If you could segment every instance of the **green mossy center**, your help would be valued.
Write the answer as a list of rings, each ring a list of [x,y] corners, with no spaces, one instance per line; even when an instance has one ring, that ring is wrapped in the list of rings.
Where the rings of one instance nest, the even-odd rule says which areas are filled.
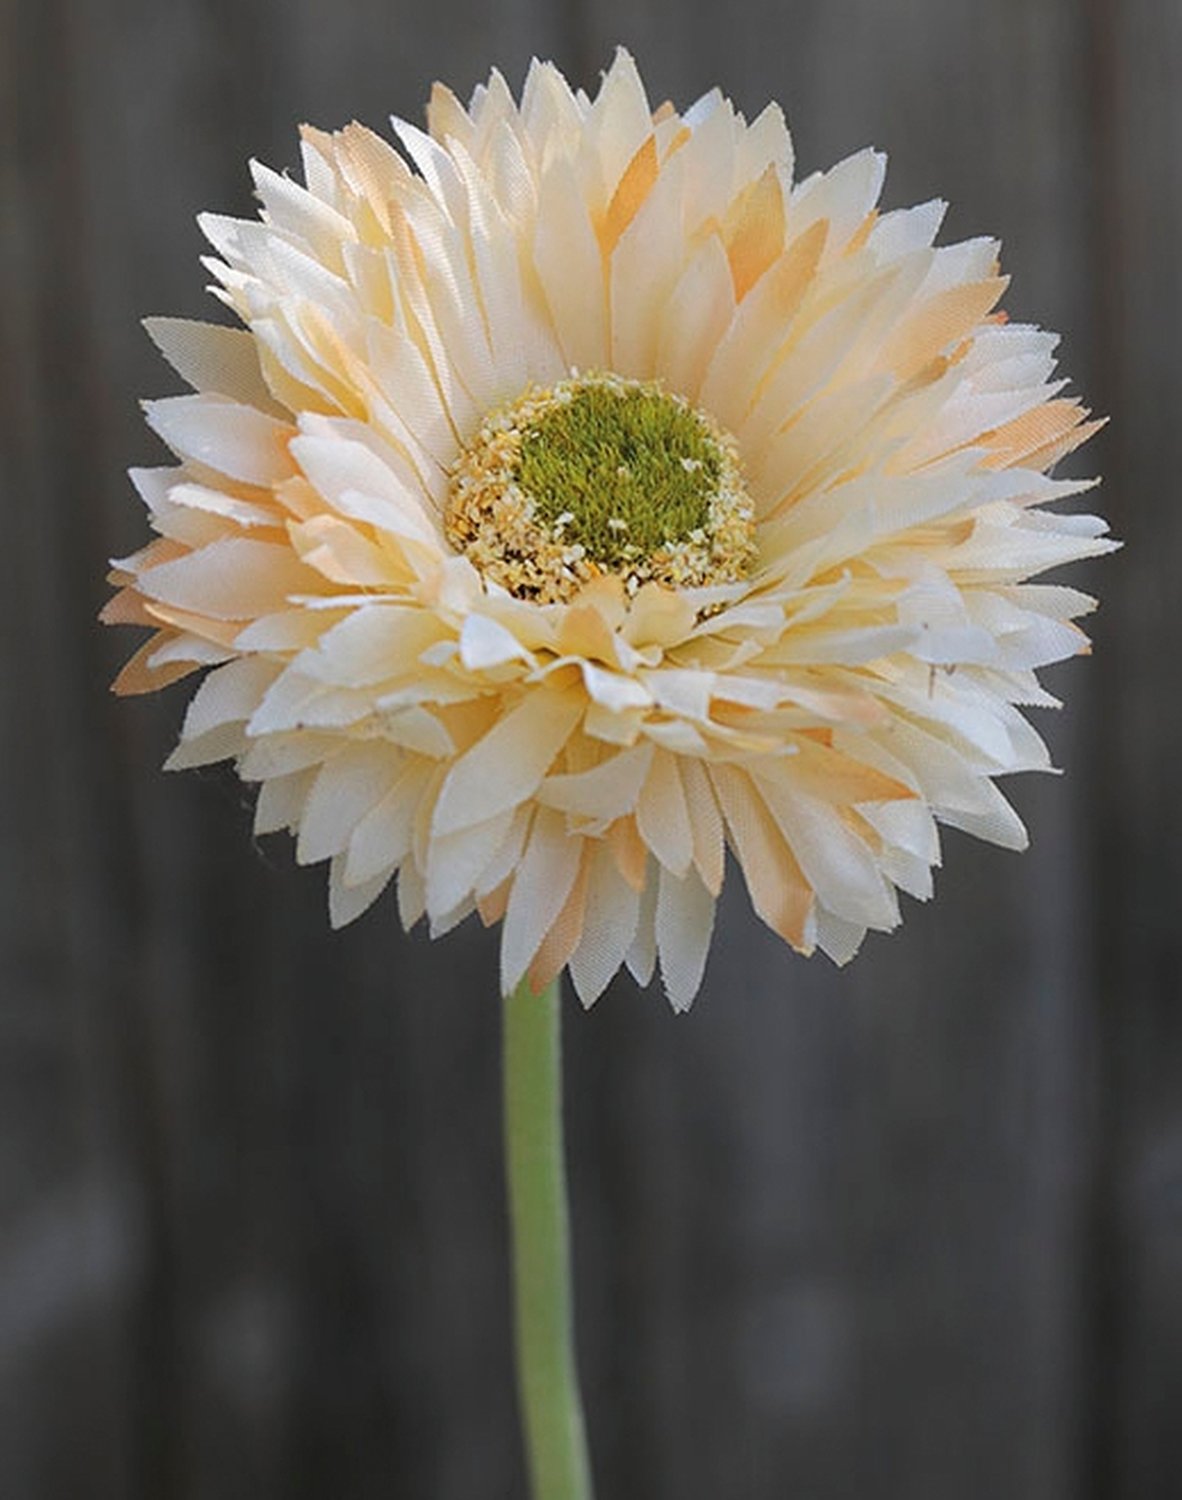
[[[721,469],[719,447],[692,408],[651,387],[596,384],[575,387],[567,399],[548,408],[523,430],[513,478],[535,506],[537,516],[567,542],[581,545],[589,558],[610,569],[701,533],[708,524],[711,498],[717,491]]]
[[[648,582],[677,590],[736,582],[750,575],[757,553],[753,504],[745,489],[736,442],[708,416],[654,382],[641,382],[609,373],[573,375],[550,388],[528,387],[516,401],[490,411],[451,469],[443,528],[449,544],[477,568],[488,584],[542,605],[572,601],[593,580],[613,574],[633,596]]]

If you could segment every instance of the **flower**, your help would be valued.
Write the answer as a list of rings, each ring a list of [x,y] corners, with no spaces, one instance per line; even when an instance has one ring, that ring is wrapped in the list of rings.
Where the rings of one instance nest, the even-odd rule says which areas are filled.
[[[147,418],[180,465],[132,472],[158,538],[115,566],[106,620],[152,627],[115,689],[142,692],[205,668],[170,767],[234,759],[244,780],[260,783],[256,829],[295,831],[299,862],[330,860],[330,920],[349,923],[396,877],[402,921],[445,932],[472,910],[502,926],[502,985],[544,984],[565,966],[589,1005],[623,963],[645,984],[657,959],[672,1005],[685,1009],[700,985],[729,847],[760,917],[797,950],[848,961],[866,932],[899,923],[898,890],[929,897],[941,823],[1017,849],[1027,835],[993,778],[1049,762],[1021,707],[1052,704],[1033,669],[1088,648],[1074,620],[1095,602],[1072,588],[1027,581],[1047,569],[1111,549],[1101,520],[1044,508],[1089,486],[1047,472],[1098,426],[1053,376],[1055,336],[1004,318],[997,243],[984,238],[934,249],[944,204],[879,213],[884,157],[869,150],[795,183],[791,139],[774,104],[749,125],[717,90],[684,111],[651,107],[631,57],[619,51],[593,101],[535,61],[518,104],[497,71],[465,107],[442,85],[432,91],[427,131],[394,121],[406,157],[366,128],[301,132],[306,187],[253,163],[262,222],[203,217],[217,293],[245,328],[151,319],[149,333],[196,393],[147,403]]]

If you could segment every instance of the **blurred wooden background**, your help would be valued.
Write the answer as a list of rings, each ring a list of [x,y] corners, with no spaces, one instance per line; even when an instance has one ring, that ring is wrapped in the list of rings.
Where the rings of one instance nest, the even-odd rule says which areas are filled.
[[[592,85],[618,39],[632,46],[655,96],[687,102],[718,81],[751,116],[772,96],[785,102],[806,172],[869,142],[890,150],[889,205],[949,197],[947,236],[1003,236],[1011,312],[1065,331],[1063,367],[1113,423],[1082,459],[1107,475],[1101,502],[1127,550],[1078,582],[1103,591],[1095,657],[1049,674],[1070,706],[1044,727],[1067,774],[1014,787],[1035,845],[1021,858],[949,834],[937,898],[843,972],[795,958],[757,926],[732,880],[705,992],[687,1020],[621,981],[587,1018],[568,1007],[567,1047],[582,1346],[600,1496],[617,1500],[1175,1500],[1182,1491],[1182,614],[1182,512],[1173,489],[1182,463],[1182,6],[1167,0],[739,0],[728,9],[652,0],[350,0],[1,0],[0,17],[0,473],[5,581],[0,597],[0,1490],[7,1500],[332,1500],[523,1496],[509,1357],[492,936],[466,928],[439,946],[401,935],[388,902],[343,935],[327,932],[322,869],[297,871],[286,842],[250,843],[248,799],[231,774],[161,775],[187,691],[118,705],[105,686],[132,639],[96,628],[105,559],[138,544],[145,523],[123,470],[159,458],[134,399],[176,388],[137,325],[144,314],[215,315],[199,266],[198,209],[252,213],[245,158],[295,166],[295,123],[418,117],[434,76],[467,91],[496,61],[516,88],[534,51]]]

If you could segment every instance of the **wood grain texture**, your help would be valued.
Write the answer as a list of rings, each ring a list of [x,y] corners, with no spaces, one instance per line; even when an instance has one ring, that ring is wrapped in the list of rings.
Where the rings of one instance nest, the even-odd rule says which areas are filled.
[[[137,324],[147,314],[206,315],[196,211],[250,212],[247,157],[295,166],[295,123],[418,117],[433,77],[467,90],[496,61],[516,88],[534,51],[590,86],[618,40],[633,47],[654,95],[684,103],[718,81],[751,116],[771,97],[785,101],[805,172],[871,141],[891,151],[888,204],[949,197],[948,236],[1001,235],[1014,314],[1066,330],[1063,366],[1114,421],[1081,464],[1105,471],[1104,507],[1130,546],[1102,570],[1096,659],[1049,674],[1070,708],[1044,729],[1067,776],[1014,786],[1034,847],[1021,859],[950,833],[936,899],[843,972],[793,958],[751,918],[738,878],[729,881],[705,991],[687,1020],[620,980],[589,1017],[569,1013],[566,1038],[581,1342],[599,1494],[617,1499],[1170,1500],[1182,1490],[1182,940],[1180,517],[1170,486],[1180,462],[1182,19],[1158,0],[791,0],[745,0],[729,10],[615,0],[445,0],[419,8],[358,0],[345,12],[312,0],[0,0],[0,493],[10,560],[0,619],[0,1307],[0,1439],[6,1500],[301,1500],[525,1495],[513,1402],[499,1136],[494,936],[464,927],[440,947],[400,934],[388,903],[343,935],[326,931],[322,870],[298,870],[283,840],[251,843],[249,797],[230,774],[161,775],[186,693],[114,704],[105,691],[127,643],[95,628],[105,559],[137,545],[143,520],[122,471],[159,458],[134,399],[175,388]]]

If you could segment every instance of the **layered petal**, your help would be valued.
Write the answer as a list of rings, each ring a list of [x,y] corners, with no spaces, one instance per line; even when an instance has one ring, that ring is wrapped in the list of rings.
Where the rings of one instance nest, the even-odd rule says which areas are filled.
[[[621,50],[593,97],[572,90],[551,63],[533,63],[519,103],[495,71],[466,104],[437,84],[424,129],[396,120],[397,147],[363,127],[303,132],[304,184],[253,163],[259,219],[203,218],[217,295],[240,327],[153,318],[148,331],[193,393],[147,403],[147,419],[178,463],[133,474],[156,538],[113,566],[108,620],[152,631],[115,686],[136,693],[204,669],[170,766],[228,758],[259,788],[256,828],[293,831],[300,862],[330,861],[330,919],[351,922],[396,878],[401,918],[441,934],[471,911],[502,926],[502,984],[543,984],[565,965],[586,1005],[626,966],[641,984],[657,969],[672,1005],[685,1009],[700,986],[729,848],[760,917],[798,951],[848,961],[866,932],[898,924],[898,891],[928,898],[943,824],[1018,849],[1027,835],[994,778],[1050,762],[1023,709],[1051,703],[1033,673],[1088,646],[1078,623],[1095,601],[1041,574],[1112,549],[1102,520],[1062,507],[1089,487],[1048,472],[1098,426],[1055,374],[1054,336],[998,313],[1006,284],[993,240],[936,246],[944,204],[879,214],[885,158],[867,151],[797,183],[791,140],[775,105],[749,125],[717,90],[684,111],[651,108],[634,61]],[[542,601],[456,552],[445,523],[462,460],[510,403],[581,376],[647,383],[686,404],[734,447],[755,535],[742,567],[704,584],[631,581],[611,566],[580,567],[574,587]]]

